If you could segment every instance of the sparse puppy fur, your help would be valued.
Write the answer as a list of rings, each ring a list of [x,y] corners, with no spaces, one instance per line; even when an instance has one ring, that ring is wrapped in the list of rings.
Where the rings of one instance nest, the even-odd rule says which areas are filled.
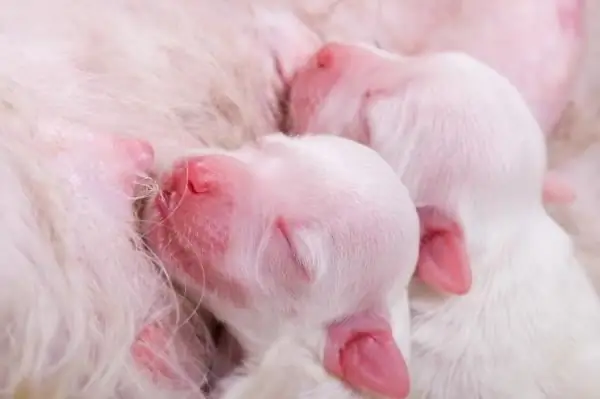
[[[363,45],[335,43],[326,46],[315,56],[317,60],[296,74],[292,81],[290,115],[310,119],[292,121],[292,125],[327,129],[335,134],[355,137],[358,133],[391,164],[407,187],[417,207],[432,206],[457,225],[464,236],[447,229],[447,240],[438,240],[432,248],[427,224],[421,218],[424,235],[416,277],[411,290],[413,397],[457,399],[467,397],[596,398],[600,389],[600,383],[592,371],[600,366],[600,302],[582,268],[575,258],[571,240],[544,210],[540,193],[546,161],[543,133],[517,90],[505,78],[465,54],[441,53],[418,57],[400,57]],[[466,260],[458,255],[463,244],[466,258],[473,273],[469,292],[461,296],[447,296],[440,292],[456,285],[441,284],[431,272],[425,273],[425,266],[438,257],[439,267],[448,268],[447,278],[460,280],[460,270],[451,264]],[[335,117],[342,113],[353,116],[336,122]]]
[[[405,189],[387,164],[371,149],[348,140],[326,135],[290,138],[281,134],[263,136],[257,143],[229,152],[213,153],[178,160],[161,181],[161,192],[146,210],[145,219],[156,221],[145,233],[152,248],[175,278],[200,295],[205,306],[227,325],[240,343],[249,362],[258,363],[258,371],[251,369],[248,386],[257,388],[257,378],[273,365],[263,356],[274,356],[272,345],[290,346],[284,341],[291,340],[311,355],[303,381],[308,378],[315,363],[321,360],[329,372],[344,377],[354,388],[404,398],[408,390],[405,359],[408,348],[397,348],[408,342],[408,309],[406,287],[416,264],[419,235],[418,217]],[[282,395],[274,386],[264,386],[260,392],[246,397],[264,397],[272,390]],[[332,378],[321,377],[322,383],[336,385],[337,392],[348,392],[339,384],[331,384]]]
[[[312,340],[301,336],[283,336],[274,341],[261,357],[246,358],[241,367],[221,382],[211,397],[222,399],[262,398],[267,399],[292,398],[319,398],[346,399],[396,397],[392,395],[372,395],[364,391],[359,391],[346,384],[342,379],[336,378],[329,373],[324,366],[322,356],[315,350],[319,337],[317,332]],[[399,343],[401,348],[409,348],[410,337],[405,328],[410,322],[408,310],[406,306],[407,298],[400,299],[391,297],[390,301],[396,305],[392,307],[392,319],[394,323],[394,339]],[[380,376],[385,376],[387,370],[381,370]],[[397,379],[398,375],[394,373],[391,377]],[[407,357],[409,352],[404,352]]]
[[[292,398],[321,398],[344,399],[356,399],[365,397],[364,393],[357,392],[344,385],[339,379],[333,377],[324,369],[321,358],[316,351],[301,340],[290,337],[282,337],[273,343],[260,359],[250,359],[232,375],[223,381],[211,397],[222,399],[237,399],[258,398],[269,399]]]

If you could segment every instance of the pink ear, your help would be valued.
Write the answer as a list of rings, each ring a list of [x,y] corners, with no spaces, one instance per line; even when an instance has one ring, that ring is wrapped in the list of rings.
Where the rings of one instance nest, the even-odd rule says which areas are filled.
[[[466,294],[470,289],[472,281],[471,271],[465,245],[462,229],[457,223],[433,208],[429,207],[418,208],[422,229],[421,247],[415,275],[425,283],[437,290],[452,294],[461,295]]]
[[[288,247],[296,267],[285,274],[286,279],[291,285],[296,285],[298,281],[306,283],[312,283],[318,278],[317,274],[319,270],[315,270],[314,263],[301,254],[311,253],[310,243],[306,242],[302,233],[304,226],[300,223],[291,221],[279,215],[275,221],[275,227],[282,235]]]
[[[571,203],[577,198],[573,187],[555,172],[548,172],[545,177],[543,189],[543,198],[544,202],[551,203],[567,204]]]
[[[355,314],[340,322],[331,324],[328,328],[324,357],[324,365],[327,371],[341,379],[355,389],[368,391],[388,397],[402,399],[408,396],[410,385],[407,366],[400,350],[395,342],[388,322],[380,316],[366,312]]]
[[[289,82],[297,70],[308,62],[308,61],[321,45],[321,41],[317,35],[312,31],[308,27],[292,14],[281,12],[265,12],[260,13],[258,17],[261,34],[273,53],[278,70],[282,78],[285,82]]]

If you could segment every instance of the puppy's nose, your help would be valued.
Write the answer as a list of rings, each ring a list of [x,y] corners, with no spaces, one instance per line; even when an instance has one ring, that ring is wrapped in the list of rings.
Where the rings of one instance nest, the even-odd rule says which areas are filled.
[[[174,168],[172,172],[163,185],[163,192],[171,195],[175,195],[182,197],[187,194],[196,195],[207,194],[216,184],[216,177],[214,172],[208,167],[202,158],[192,158],[179,163]]]
[[[248,180],[250,176],[245,163],[229,155],[213,154],[188,158],[176,164],[171,174],[163,185],[163,191],[168,191],[182,196],[187,193],[193,195],[205,195],[210,193],[219,194],[219,195],[228,193],[233,190],[233,186],[238,185],[240,181]]]

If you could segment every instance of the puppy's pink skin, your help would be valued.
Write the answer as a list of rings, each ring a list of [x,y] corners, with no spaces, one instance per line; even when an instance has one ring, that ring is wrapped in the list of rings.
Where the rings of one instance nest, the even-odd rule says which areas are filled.
[[[418,244],[418,218],[406,192],[388,165],[370,149],[347,140],[328,136],[311,136],[291,138],[279,134],[266,136],[257,143],[232,152],[191,157],[178,161],[162,181],[162,191],[145,215],[159,223],[147,231],[148,242],[175,277],[204,294],[203,299],[207,307],[228,324],[249,357],[262,355],[270,345],[286,334],[308,330],[311,336],[325,330],[326,326],[362,310],[374,311],[389,321],[388,295],[401,298],[415,266]],[[365,374],[362,368],[376,365],[361,363],[352,366],[358,382]],[[382,329],[366,322],[364,333]],[[362,389],[378,388],[365,379]],[[403,334],[407,325],[398,325],[398,334]],[[406,373],[406,366],[397,369],[397,373]],[[408,390],[406,384],[395,394]],[[319,358],[324,355],[313,348]]]

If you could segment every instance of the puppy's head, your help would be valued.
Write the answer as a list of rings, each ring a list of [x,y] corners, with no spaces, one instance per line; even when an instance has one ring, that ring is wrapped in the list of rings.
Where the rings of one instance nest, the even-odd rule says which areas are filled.
[[[146,217],[157,222],[148,225],[149,244],[172,273],[203,292],[207,305],[234,328],[246,334],[267,337],[288,321],[308,326],[323,324],[359,309],[366,309],[380,304],[386,293],[397,284],[406,285],[413,270],[418,242],[417,216],[405,190],[387,164],[372,150],[347,140],[330,136],[313,136],[293,139],[276,133],[234,152],[183,158],[162,178],[161,191],[148,208]]]
[[[328,331],[324,356],[326,368],[359,388],[405,394],[408,386],[406,366],[392,334],[388,303],[392,291],[402,298],[415,267],[419,236],[418,216],[406,190],[388,165],[373,150],[348,140],[332,136],[314,135],[295,138],[274,134],[232,152],[189,157],[180,160],[162,178],[161,191],[147,209],[145,217],[151,221],[146,232],[150,246],[175,278],[202,297],[203,303],[228,325],[247,351],[261,354],[276,338],[288,333]],[[372,380],[370,376],[381,372],[381,366],[389,377]],[[403,331],[397,335],[409,334],[408,324],[394,326]],[[340,355],[346,350],[356,354],[349,357]]]

